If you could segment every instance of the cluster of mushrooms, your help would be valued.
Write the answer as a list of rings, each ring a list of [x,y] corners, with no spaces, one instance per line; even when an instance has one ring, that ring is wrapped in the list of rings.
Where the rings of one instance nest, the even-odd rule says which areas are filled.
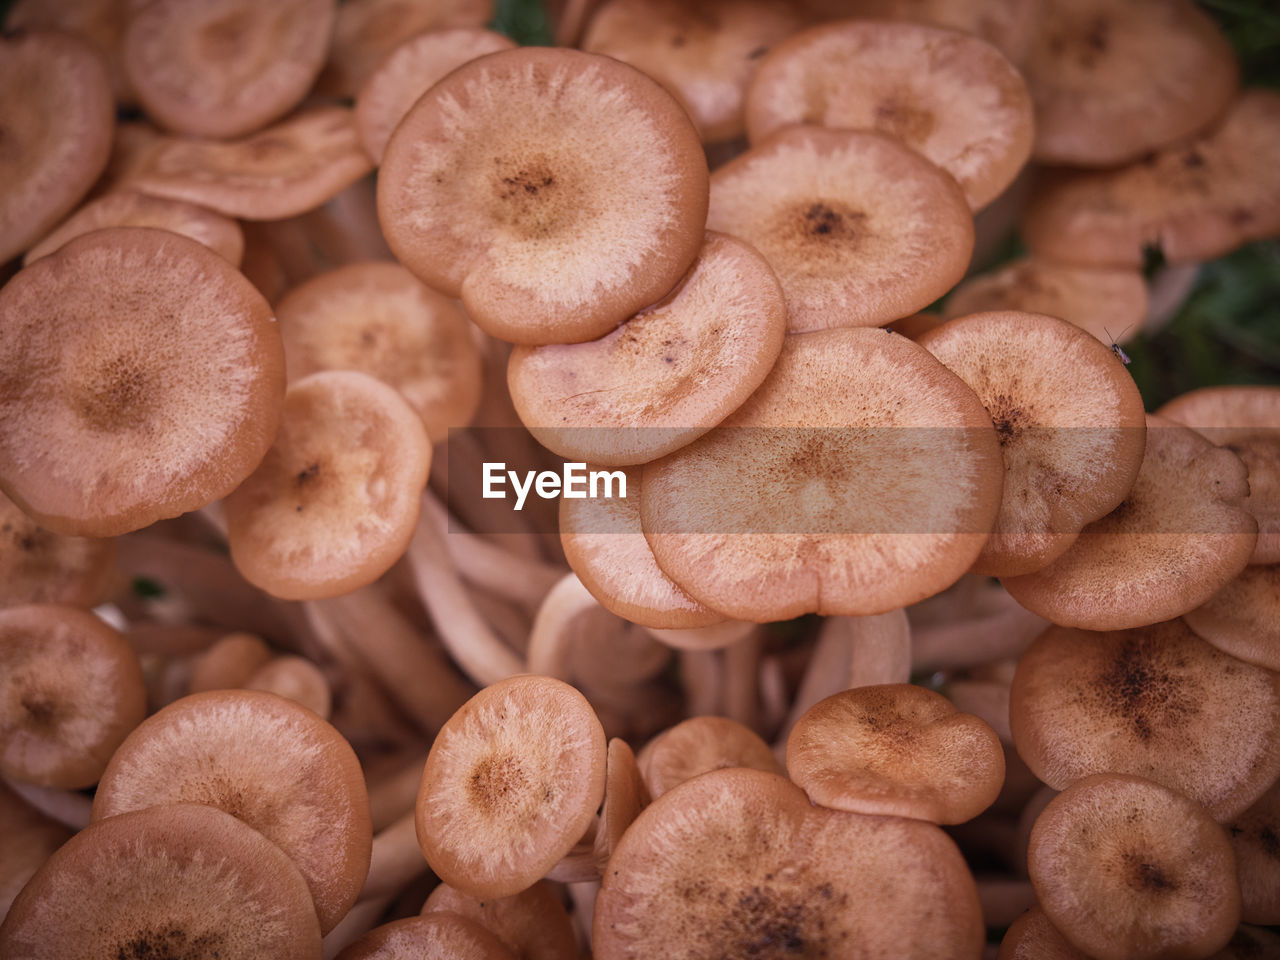
[[[1280,385],[1202,388],[1147,414],[1121,344],[1171,318],[1205,261],[1280,233],[1280,93],[1244,87],[1230,44],[1191,0],[567,0],[549,5],[559,47],[521,47],[492,29],[489,0],[16,0],[0,42],[0,514],[0,958],[42,958],[925,958],[1039,960],[1280,957],[1280,797]],[[481,492],[484,463],[557,470],[563,459],[609,474],[622,495],[497,501]],[[1026,252],[987,273],[968,275],[1017,229]]]

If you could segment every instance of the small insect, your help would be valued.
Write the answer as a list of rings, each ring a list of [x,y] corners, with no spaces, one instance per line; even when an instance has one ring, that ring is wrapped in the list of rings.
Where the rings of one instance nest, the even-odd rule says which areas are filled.
[[[1125,352],[1118,342],[1116,337],[1112,337],[1108,330],[1104,326],[1104,333],[1111,339],[1110,348],[1114,355],[1126,366],[1131,363],[1131,359]],[[1129,328],[1127,325],[1119,336],[1122,338]]]

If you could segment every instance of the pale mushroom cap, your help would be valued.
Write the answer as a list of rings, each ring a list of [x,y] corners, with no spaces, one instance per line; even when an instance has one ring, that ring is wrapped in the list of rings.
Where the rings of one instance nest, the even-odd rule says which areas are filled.
[[[90,825],[55,853],[21,893],[0,928],[0,955],[38,960],[118,960],[122,957],[216,956],[225,960],[314,960],[321,955],[321,933],[305,881],[289,857],[257,831],[219,810],[200,804],[180,804],[129,813]]]
[[[1028,849],[1028,871],[1043,910],[1067,939],[1096,960],[1141,960],[1145,958],[1206,956],[1227,943],[1240,920],[1240,894],[1235,872],[1235,860],[1225,832],[1198,804],[1179,793],[1138,777],[1104,773],[1073,785],[1055,798],[1036,821]]]
[[[1034,905],[1011,925],[1002,940],[996,960],[1090,960],[1087,956],[1075,948],[1057,929],[1038,905]]]
[[[421,916],[440,911],[457,914],[481,924],[523,960],[567,960],[576,954],[576,944],[570,919],[554,888],[547,882],[540,881],[527,889],[508,897],[476,899],[443,882],[433,890],[422,907]]]
[[[1280,675],[1236,660],[1197,638],[1182,622],[1177,620],[1133,630],[1099,633],[1056,627],[1044,632],[1021,657],[1010,691],[1010,722],[1019,753],[1038,778],[1058,790],[1095,773],[1110,771],[1145,777],[1176,789],[1204,805],[1219,822],[1230,819],[1251,805],[1280,774]]]
[[[111,149],[114,109],[104,61],[86,42],[70,35],[51,31],[36,31],[0,40],[0,114],[4,119],[4,151],[0,158],[0,260],[6,262],[26,249],[72,210],[106,166]]]
[[[944,589],[970,567],[986,540],[998,510],[1003,465],[991,421],[974,392],[924,350],[903,337],[882,330],[840,329],[789,337],[771,375],[745,405],[714,432],[644,469],[641,496],[642,525],[661,569],[694,598],[731,618],[759,621],[786,619],[805,612],[873,614],[895,609]]]
[[[742,238],[761,252],[777,274],[786,298],[791,333],[846,326],[875,326],[907,315],[930,304],[958,282],[967,268],[973,245],[972,217],[960,188],[951,177],[897,141],[880,134],[805,127],[784,129],[715,171],[707,227]]]
[[[337,960],[517,960],[517,955],[510,950],[490,931],[474,920],[455,913],[439,911],[417,917],[405,918],[378,926],[348,946],[337,956]]]
[[[764,58],[748,92],[746,118],[749,137],[753,143],[790,124],[803,123],[841,129],[875,130],[901,141],[956,178],[974,211],[987,205],[1011,183],[1031,153],[1033,122],[1031,97],[1019,72],[996,47],[966,33],[915,23],[848,20],[811,27],[776,46]]]
[[[244,689],[270,692],[291,700],[307,708],[323,719],[328,719],[331,713],[332,696],[329,684],[324,674],[314,661],[300,656],[280,656],[273,659],[256,670],[244,683]]]
[[[1236,857],[1243,904],[1243,919],[1250,923],[1273,925],[1280,923],[1280,782],[1277,782],[1250,807],[1226,826]]]
[[[420,99],[396,130],[385,152],[378,182],[379,216],[389,246],[411,271],[440,292],[460,296],[475,322],[495,337],[525,344],[577,342],[601,336],[627,317],[666,294],[689,268],[702,244],[708,192],[706,162],[698,137],[682,108],[667,92],[635,69],[608,58],[559,49],[523,48],[482,57],[457,69]]]
[[[1219,649],[1237,658],[1270,670],[1280,670],[1280,564],[1249,566],[1202,605],[1184,614],[1182,618],[1195,633]]]
[[[728,768],[743,767],[780,775],[784,772],[772,749],[758,734],[734,720],[717,716],[696,716],[683,721],[657,735],[640,751],[637,762],[649,794],[655,799],[680,784],[708,771]]]
[[[1238,89],[1239,73],[1232,47],[1209,15],[1189,0],[1139,0],[1118,4],[1102,0],[1047,0],[1037,46],[1024,64],[1036,109],[1036,161],[1074,166],[1115,166],[1197,133],[1221,116]]]
[[[0,608],[31,603],[50,603],[89,607],[102,600],[115,569],[115,548],[113,540],[61,536],[46,529],[22,512],[16,504],[0,493]]]
[[[132,811],[173,803],[202,803],[222,809],[253,827],[290,857],[306,879],[323,932],[331,930],[355,902],[368,872],[372,839],[368,798],[363,775],[354,751],[338,731],[306,708],[271,693],[238,690],[197,693],[174,702],[140,725],[113,756],[94,797],[93,819],[99,821]]]
[[[212,690],[240,688],[260,668],[270,661],[272,654],[265,642],[251,634],[237,632],[222,637],[195,659],[191,666],[188,689],[191,694]]]
[[[508,365],[508,384],[518,417],[542,444],[563,457],[609,466],[648,462],[682,447],[713,427],[740,406],[769,374],[780,352],[787,325],[786,305],[776,277],[764,258],[744,242],[711,231],[685,280],[661,301],[633,316],[603,338],[586,343],[515,348]]]
[[[121,46],[124,29],[127,24],[127,7],[134,0],[17,0],[9,6],[3,27],[9,31],[51,29],[73,34],[90,43],[106,60],[115,101],[123,105],[132,103],[133,99],[124,70]]]

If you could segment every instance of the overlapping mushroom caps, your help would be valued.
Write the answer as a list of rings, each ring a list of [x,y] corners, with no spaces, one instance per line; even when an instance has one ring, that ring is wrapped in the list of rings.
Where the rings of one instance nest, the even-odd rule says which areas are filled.
[[[1237,658],[1271,670],[1280,670],[1280,564],[1249,566],[1202,605],[1184,614],[1183,619],[1192,630],[1219,649]]]
[[[516,954],[510,950],[486,927],[472,919],[450,912],[436,911],[419,917],[403,918],[374,928],[338,954],[337,960],[517,960]]]
[[[444,882],[434,889],[423,904],[421,916],[442,912],[460,915],[483,925],[518,957],[524,960],[564,960],[575,955],[577,949],[569,916],[552,886],[542,880],[527,889],[508,897],[478,899],[462,893]]]
[[[725,717],[707,715],[691,717],[667,729],[646,744],[637,757],[637,764],[649,793],[655,799],[682,783],[712,770],[734,767],[748,768],[781,775],[783,770],[768,744],[757,734],[743,725]]]
[[[0,293],[0,488],[45,527],[66,534],[108,537],[201,507],[231,492],[259,464],[275,432],[284,385],[283,350],[266,301],[227,261],[200,243],[167,231],[144,228],[113,228],[82,236],[18,273]]]
[[[666,294],[691,265],[703,241],[707,199],[707,168],[700,142],[686,114],[670,94],[640,72],[609,58],[558,49],[522,48],[472,60],[431,88],[402,121],[385,150],[378,183],[379,217],[391,249],[408,268],[434,288],[461,299],[478,325],[499,338],[526,344],[575,342],[599,337],[627,317]]]
[[[51,603],[90,607],[103,600],[114,569],[115,548],[113,540],[61,536],[42,527],[19,509],[11,500],[0,493],[0,608],[31,603]]]

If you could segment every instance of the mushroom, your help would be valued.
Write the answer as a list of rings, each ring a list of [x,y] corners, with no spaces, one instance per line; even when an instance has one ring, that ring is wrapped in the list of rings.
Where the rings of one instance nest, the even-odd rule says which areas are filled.
[[[17,0],[8,7],[3,23],[5,31],[55,30],[75,35],[91,44],[106,61],[112,92],[117,103],[123,106],[132,104],[133,98],[124,69],[122,50],[122,38],[132,0]]]
[[[1280,670],[1280,564],[1251,565],[1203,604],[1183,615],[1184,622],[1198,635],[1219,649],[1241,660],[1271,670]]]
[[[338,954],[335,960],[515,960],[515,955],[494,934],[472,919],[451,912],[437,911],[422,916],[399,919],[375,928]]]
[[[1242,915],[1245,922],[1269,925],[1280,924],[1280,782],[1276,782],[1246,810],[1226,825],[1235,854],[1242,897]]]
[[[0,608],[35,603],[91,607],[103,599],[115,570],[115,546],[112,540],[60,536],[36,523],[0,492]]]
[[[711,770],[742,767],[781,775],[784,771],[768,744],[754,732],[742,724],[728,718],[716,716],[693,716],[665,730],[646,744],[637,757],[637,764],[649,794],[654,800],[682,783]]]
[[[72,835],[72,831],[33,808],[0,780],[0,827],[6,840],[0,851],[0,919],[7,914],[14,900],[33,875]]]
[[[331,712],[332,698],[329,684],[322,671],[313,661],[301,656],[280,656],[259,667],[243,684],[244,689],[269,692],[293,701],[309,709],[323,719],[328,720]]]
[[[541,881],[521,892],[508,897],[477,899],[443,883],[434,889],[423,904],[421,916],[427,916],[440,911],[465,917],[485,927],[521,960],[568,960],[578,952],[568,914],[552,886]]]
[[[1085,954],[1075,948],[1057,929],[1037,903],[1010,925],[1002,940],[996,960],[1091,960]]]

